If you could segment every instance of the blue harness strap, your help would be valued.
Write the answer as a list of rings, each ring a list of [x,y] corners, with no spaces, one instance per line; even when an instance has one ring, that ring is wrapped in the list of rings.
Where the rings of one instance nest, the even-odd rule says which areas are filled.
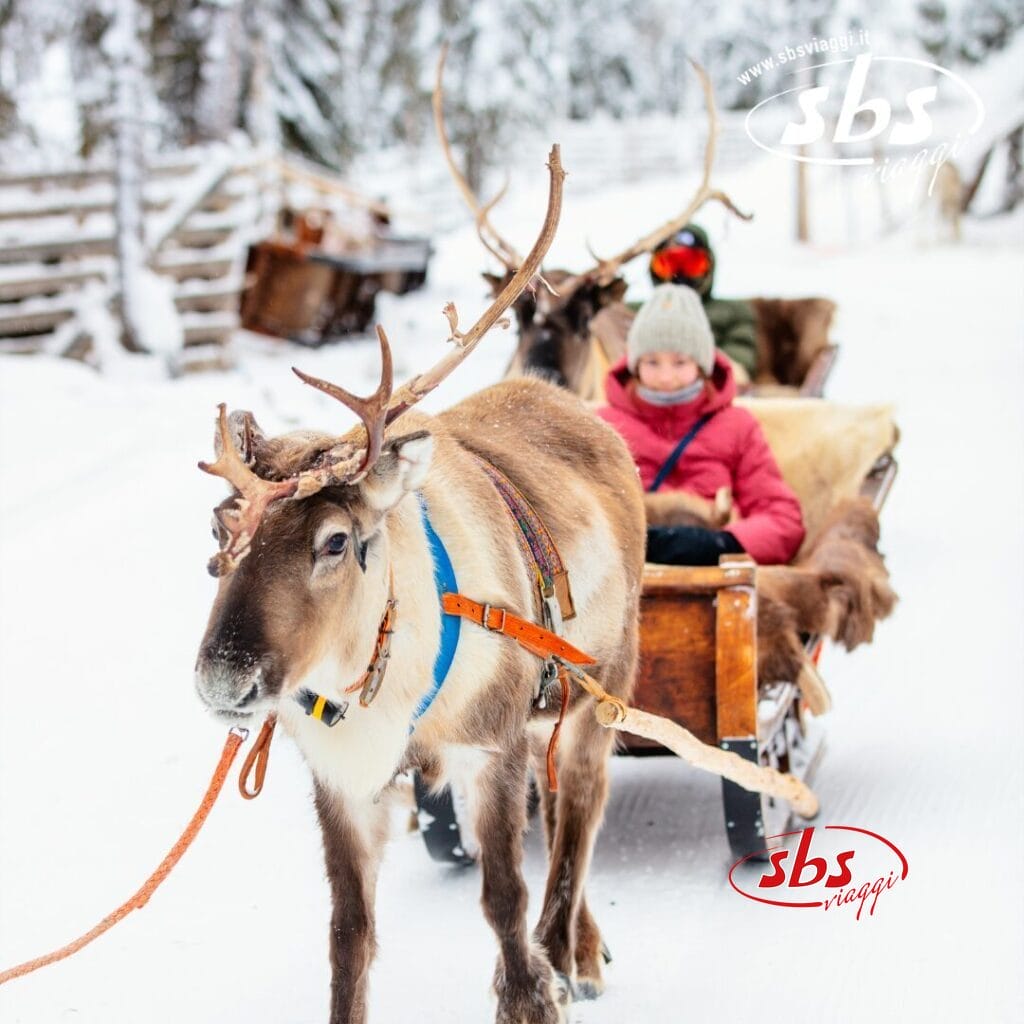
[[[421,700],[414,713],[410,727],[411,733],[416,723],[430,707],[436,698],[445,680],[456,653],[461,629],[461,616],[444,613],[442,603],[442,595],[446,593],[458,593],[458,586],[452,562],[443,543],[431,524],[423,494],[418,493],[424,528],[429,542],[434,568],[434,579],[441,611],[441,630],[440,645],[435,661],[433,673],[433,687]]]

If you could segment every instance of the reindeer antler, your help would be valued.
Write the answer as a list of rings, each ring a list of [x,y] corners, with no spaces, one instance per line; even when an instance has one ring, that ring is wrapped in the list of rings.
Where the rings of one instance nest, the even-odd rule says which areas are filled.
[[[215,576],[234,569],[247,552],[261,520],[269,505],[280,498],[302,499],[328,486],[358,482],[372,467],[381,452],[385,428],[434,389],[468,356],[487,332],[501,320],[503,314],[535,276],[551,244],[560,217],[564,176],[557,143],[548,154],[549,192],[545,218],[537,240],[508,283],[468,331],[458,331],[458,312],[451,302],[444,309],[456,347],[430,369],[412,378],[393,393],[393,362],[389,342],[381,325],[377,327],[382,359],[381,381],[374,393],[364,399],[335,384],[308,375],[293,367],[293,371],[306,383],[337,399],[358,414],[363,425],[354,427],[321,455],[313,466],[283,481],[263,481],[243,460],[232,440],[224,403],[219,406],[220,455],[214,464],[198,463],[202,470],[224,478],[240,492],[234,506],[218,511],[219,520],[229,536],[228,543],[209,565]]]
[[[555,144],[550,151],[547,164],[550,175],[549,197],[545,219],[539,235],[530,251],[511,279],[472,327],[466,332],[457,332],[458,315],[453,303],[449,303],[445,310],[457,346],[433,367],[404,384],[391,399],[387,419],[388,424],[433,390],[469,355],[489,329],[499,322],[506,310],[511,306],[537,273],[554,237],[560,214],[565,173],[561,166],[559,145]]]
[[[553,240],[560,214],[565,173],[561,166],[559,145],[555,144],[550,151],[547,164],[550,177],[548,203],[544,222],[535,243],[510,280],[470,329],[465,332],[458,330],[458,311],[453,303],[448,303],[443,311],[456,347],[431,368],[403,384],[389,399],[384,417],[384,426],[388,425],[432,391],[471,353],[488,330],[500,322],[504,313],[515,301],[537,272]],[[335,386],[311,380],[306,381],[330,393]],[[347,444],[355,443],[359,435],[351,432],[342,439]],[[383,351],[387,349],[387,340],[382,329],[378,328]],[[362,468],[367,469],[372,462],[368,460]],[[367,442],[359,441],[359,446],[364,447]],[[389,350],[386,358],[390,364]]]
[[[436,129],[447,165],[464,200],[474,217],[478,235],[484,247],[510,271],[516,271],[523,261],[516,251],[497,231],[489,220],[489,213],[504,195],[508,185],[508,179],[495,197],[482,206],[457,165],[452,153],[444,122],[443,101],[443,75],[449,44],[445,42],[442,46],[438,61],[434,90],[432,96],[432,107]]]
[[[298,486],[298,478],[293,478],[282,481],[267,481],[260,477],[244,462],[235,445],[231,433],[225,404],[220,402],[218,422],[220,451],[215,463],[198,462],[198,467],[205,472],[226,479],[239,493],[232,507],[221,508],[217,513],[218,520],[228,534],[228,543],[210,563],[211,572],[217,575],[226,570],[234,569],[239,561],[247,554],[253,537],[269,505],[278,499],[293,496]]]
[[[704,95],[709,124],[704,156],[704,169],[701,182],[689,203],[680,214],[649,233],[615,256],[604,260],[597,258],[593,267],[561,283],[560,292],[569,293],[588,279],[602,285],[608,284],[617,274],[620,267],[640,255],[651,252],[660,244],[685,226],[700,207],[710,200],[717,200],[742,219],[750,220],[752,216],[739,210],[727,194],[720,190],[711,187],[710,180],[716,152],[719,124],[712,86],[705,69],[697,62],[690,58],[690,63],[699,77]]]
[[[364,398],[355,395],[340,386],[306,374],[295,367],[291,369],[304,382],[340,401],[359,416],[363,423],[367,438],[364,458],[357,472],[361,476],[378,458],[382,447],[388,404],[392,396],[393,378],[393,361],[389,342],[382,326],[377,324],[376,329],[381,349],[382,368],[380,384],[373,394]]]

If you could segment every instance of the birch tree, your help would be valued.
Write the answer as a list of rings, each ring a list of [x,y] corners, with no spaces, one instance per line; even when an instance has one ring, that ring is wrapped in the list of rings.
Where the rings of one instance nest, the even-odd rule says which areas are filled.
[[[117,277],[117,302],[122,331],[122,343],[129,351],[142,352],[143,280],[146,262],[143,211],[143,166],[141,108],[141,93],[144,73],[138,37],[136,0],[117,0],[110,48],[114,69],[115,211]]]

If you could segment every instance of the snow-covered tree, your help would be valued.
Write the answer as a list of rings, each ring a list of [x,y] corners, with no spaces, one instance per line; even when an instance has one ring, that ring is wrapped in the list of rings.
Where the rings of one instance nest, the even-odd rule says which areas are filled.
[[[248,42],[247,59],[242,70],[245,79],[243,95],[259,103],[247,103],[242,112],[242,124],[251,130],[258,121],[266,125],[273,122],[282,146],[304,154],[330,167],[341,167],[358,149],[357,135],[346,94],[355,87],[358,67],[348,46],[346,25],[351,7],[340,0],[257,0],[245,5],[243,21]],[[252,83],[262,75],[261,95],[253,95]]]
[[[985,60],[988,55],[1002,50],[1007,47],[1016,34],[1024,25],[1024,0],[976,0],[963,8],[957,32],[959,57],[969,62],[976,63]]]
[[[767,6],[755,0],[695,0],[683,6],[676,0],[516,0],[137,0],[139,32],[149,59],[142,99],[146,130],[168,148],[224,136],[239,126],[260,139],[342,169],[356,153],[398,143],[417,147],[432,135],[429,101],[441,42],[451,44],[445,83],[447,119],[453,143],[477,185],[487,167],[506,163],[503,154],[524,129],[558,117],[589,118],[601,114],[624,119],[652,112],[675,114],[700,108],[699,91],[686,58],[698,58],[709,71],[721,109],[747,109],[778,87],[779,73],[739,82],[739,74],[785,46],[868,28],[876,52],[901,48],[947,64],[961,57],[976,62],[1006,46],[1024,24],[1024,0],[919,0],[902,8],[886,0],[790,0]],[[42,74],[42,53],[56,41],[69,49],[74,104],[79,126],[76,149],[85,156],[110,143],[113,77],[105,43],[117,0],[0,0],[0,136],[32,142],[33,123],[22,101],[24,85]],[[876,70],[880,76],[899,73],[892,66]],[[836,69],[818,71],[824,84]]]
[[[423,36],[428,41],[421,60],[420,86],[425,105],[422,123],[429,124],[429,97],[433,86],[436,61],[442,42],[447,41],[450,47],[445,70],[444,93],[446,123],[452,146],[463,154],[464,170],[471,187],[479,191],[485,167],[508,162],[504,156],[525,127],[549,120],[555,109],[555,85],[549,67],[551,44],[551,10],[535,0],[496,0],[486,4],[475,0],[441,0],[436,21],[425,20]]]
[[[140,100],[143,89],[144,66],[138,34],[136,0],[117,0],[115,18],[109,30],[109,48],[114,65],[115,107],[113,119],[116,157],[114,174],[118,305],[122,330],[122,344],[130,351],[144,351],[142,320],[144,315],[141,280],[146,265],[143,207],[144,162],[143,162]]]
[[[949,14],[946,4],[941,0],[922,0],[917,6],[918,23],[916,35],[923,52],[934,62],[941,64],[947,61],[951,51],[951,35]]]

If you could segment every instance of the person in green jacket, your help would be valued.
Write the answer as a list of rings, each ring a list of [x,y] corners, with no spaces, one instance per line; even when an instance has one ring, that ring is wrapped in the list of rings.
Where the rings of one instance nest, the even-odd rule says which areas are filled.
[[[690,286],[701,296],[703,307],[710,323],[717,348],[723,351],[743,372],[737,375],[740,384],[754,379],[757,369],[757,352],[755,316],[750,303],[742,300],[727,300],[711,297],[715,266],[715,255],[705,231],[695,224],[689,224],[656,248],[652,254],[649,267],[651,279],[655,286],[668,282]],[[642,304],[630,302],[629,307],[636,309]]]

